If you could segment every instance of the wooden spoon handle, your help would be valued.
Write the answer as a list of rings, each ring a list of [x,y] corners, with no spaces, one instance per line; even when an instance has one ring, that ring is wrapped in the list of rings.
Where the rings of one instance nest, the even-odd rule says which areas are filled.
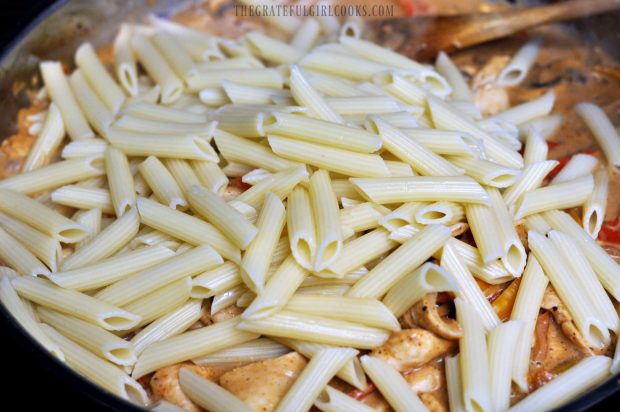
[[[620,0],[571,0],[541,7],[519,9],[508,12],[502,13],[505,17],[501,23],[506,31],[513,33],[530,27],[546,23],[562,21],[593,15],[620,8]]]

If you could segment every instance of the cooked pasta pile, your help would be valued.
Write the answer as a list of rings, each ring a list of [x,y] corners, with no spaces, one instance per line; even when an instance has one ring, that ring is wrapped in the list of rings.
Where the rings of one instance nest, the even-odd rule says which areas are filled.
[[[450,410],[550,410],[618,372],[620,358],[593,354],[613,350],[620,323],[614,304],[620,299],[620,266],[595,242],[605,215],[609,173],[620,165],[620,137],[602,110],[591,102],[576,106],[605,155],[606,165],[588,154],[575,155],[554,179],[546,178],[559,162],[547,159],[546,139],[557,127],[553,91],[484,119],[473,101],[469,85],[447,55],[441,53],[434,66],[422,64],[362,39],[363,22],[350,18],[342,28],[310,18],[293,25],[287,20],[270,19],[279,37],[253,32],[231,41],[151,16],[148,25],[123,24],[114,43],[114,70],[111,74],[88,42],[76,50],[74,71],[66,74],[60,62],[44,61],[40,65],[48,111],[31,116],[31,133],[38,136],[19,174],[0,181],[0,217],[1,301],[34,339],[68,366],[115,394],[144,406],[157,401],[156,410],[203,409],[214,411],[275,410],[374,411],[343,387],[369,393],[373,386],[396,412],[438,407],[410,385],[408,370],[442,357]],[[545,290],[552,286],[567,310],[567,324],[591,354],[512,406],[511,393],[527,394],[531,349]],[[535,41],[518,52],[499,77],[502,85],[516,85],[525,77],[539,50]],[[257,364],[270,388],[248,394],[229,382]],[[507,285],[515,304],[500,316],[480,286]],[[275,365],[286,365],[287,374],[268,374]],[[579,207],[580,220],[566,212]],[[178,392],[160,390],[171,384]]]

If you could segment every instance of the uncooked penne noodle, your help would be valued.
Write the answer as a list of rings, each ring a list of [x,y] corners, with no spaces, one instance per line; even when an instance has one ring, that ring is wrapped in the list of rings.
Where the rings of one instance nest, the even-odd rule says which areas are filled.
[[[245,319],[263,319],[275,313],[284,307],[297,288],[300,286],[307,274],[306,270],[296,263],[294,258],[290,255],[279,266],[276,271],[268,280],[263,292],[259,294],[241,316]]]
[[[458,286],[456,293],[457,296],[475,311],[477,317],[486,331],[490,331],[495,327],[500,324],[500,320],[492,307],[480,289],[477,283],[458,254],[457,249],[453,246],[455,239],[449,239],[444,246],[441,258],[440,267],[444,269],[451,274],[454,281]]]
[[[248,405],[221,386],[204,378],[188,368],[181,368],[179,372],[179,384],[181,389],[189,398],[201,407],[212,412],[224,412],[229,410],[233,410],[241,412],[251,412],[252,410]]]
[[[509,62],[500,73],[497,81],[499,86],[515,86],[521,83],[526,77],[530,69],[534,64],[541,47],[541,41],[537,39],[527,43],[518,50]]]
[[[555,102],[555,93],[551,90],[535,99],[530,100],[526,102],[512,107],[489,118],[493,120],[503,120],[518,125],[542,116],[548,115],[552,109]]]
[[[361,357],[361,363],[364,370],[368,375],[381,393],[396,412],[406,412],[427,411],[427,408],[414,391],[410,388],[409,384],[401,374],[391,365],[381,358],[365,355]]]
[[[314,262],[314,271],[319,272],[328,267],[337,260],[342,248],[343,242],[342,231],[337,200],[334,192],[331,186],[331,181],[328,173],[323,170],[318,170],[311,176],[309,184],[309,198],[316,229],[316,254]]]
[[[480,139],[483,143],[485,151],[489,158],[499,164],[512,168],[523,168],[523,160],[520,154],[511,147],[493,137],[479,127],[467,118],[459,113],[442,100],[429,94],[427,97],[428,107],[435,127],[442,130],[452,130],[464,132],[471,134],[475,138]]]
[[[244,254],[240,266],[240,274],[243,281],[249,289],[259,294],[264,288],[267,272],[269,267],[279,238],[285,223],[285,208],[281,201],[273,193],[269,192],[265,197],[265,200],[256,224],[258,231],[257,235],[250,244]]]
[[[441,292],[445,291],[454,292],[459,289],[452,277],[446,270],[435,264],[427,262],[414,271],[404,277],[390,289],[383,299],[384,304],[396,317],[400,317],[404,313],[428,293]]]
[[[425,90],[418,86],[406,80],[404,77],[397,73],[392,71],[381,71],[372,75],[372,84],[377,86],[383,91],[405,103],[411,105],[423,105],[425,101]]]
[[[214,122],[190,123],[182,123],[178,121],[174,121],[146,119],[125,114],[113,123],[116,129],[133,132],[140,132],[156,134],[176,135],[189,135],[198,136],[207,139],[211,139],[214,130],[216,125]]]
[[[36,201],[20,193],[10,190],[0,189],[0,211],[20,221],[25,222],[29,225],[43,232],[64,243],[74,243],[80,241],[89,234],[88,228],[78,224],[62,215],[50,209]]]
[[[158,264],[176,255],[172,250],[163,246],[156,245],[143,248],[125,253],[117,256],[113,256],[90,265],[75,269],[53,273],[50,279],[56,284],[64,288],[82,291],[91,290],[103,287],[118,281],[130,275],[139,271],[144,270]]]
[[[489,263],[504,256],[504,247],[501,235],[497,230],[498,221],[492,206],[481,205],[477,204],[465,204],[465,214],[477,247],[484,263]]]
[[[502,194],[505,204],[509,206],[510,209],[513,209],[515,204],[522,196],[524,194],[540,187],[544,179],[559,163],[557,160],[549,160],[547,161],[541,161],[526,165],[521,174],[510,187],[505,190]]]
[[[198,73],[192,76],[187,79],[188,87],[188,92],[196,92],[207,88],[219,86],[223,80],[234,81],[243,84],[262,87],[282,88],[283,84],[283,77],[278,71],[272,68],[230,68],[228,69],[215,69]]]
[[[310,165],[330,171],[350,176],[363,177],[383,177],[391,175],[382,158],[378,155],[362,153],[296,140],[279,136],[271,135],[268,139],[270,147],[277,155],[296,162],[304,162]]]
[[[572,156],[568,162],[564,166],[551,181],[549,185],[568,181],[583,176],[587,175],[593,172],[598,164],[598,159],[592,155],[578,153]]]
[[[0,257],[8,266],[12,268],[21,275],[36,276],[42,276],[49,277],[50,273],[48,268],[24,246],[2,228],[0,228]]]
[[[104,174],[105,170],[101,156],[92,156],[92,157],[63,160],[34,170],[9,177],[0,181],[0,189],[8,189],[20,192],[26,194],[30,194],[57,187]]]
[[[163,367],[216,352],[222,349],[253,340],[259,337],[259,334],[243,331],[238,328],[241,319],[238,317],[177,335],[152,344],[145,349],[139,357],[134,369],[132,376],[137,379],[151,372]]]
[[[363,81],[370,80],[375,73],[382,72],[392,69],[389,65],[374,62],[365,58],[352,55],[347,55],[340,53],[335,53],[331,51],[316,50],[304,56],[299,62],[299,65],[305,68],[355,81]]]
[[[155,196],[162,204],[166,205],[172,209],[184,210],[189,205],[183,192],[172,175],[160,160],[154,156],[150,156],[139,165],[139,172],[152,190]]]
[[[241,260],[239,249],[229,240],[214,226],[196,217],[171,209],[152,200],[140,197],[137,202],[140,218],[143,224],[165,233],[173,237],[195,245],[209,244],[219,253],[225,258],[237,263]]]
[[[188,195],[188,199],[191,207],[200,215],[209,220],[237,245],[241,250],[245,250],[258,233],[258,229],[254,225],[250,223],[235,209],[229,205],[216,194],[199,186],[193,186]]]
[[[200,185],[201,183],[191,166],[189,161],[187,161],[180,159],[164,159],[163,163],[166,168],[171,174],[185,196],[186,196],[192,185]],[[200,163],[200,161],[195,161]]]
[[[107,175],[111,198],[117,217],[121,217],[135,206],[136,200],[136,194],[134,188],[134,182],[133,178],[126,155],[117,149],[112,147],[107,147],[105,154],[105,160]]]
[[[276,410],[278,412],[310,411],[314,401],[323,389],[342,367],[360,352],[351,348],[331,348],[318,351],[312,358],[280,401]]]
[[[475,410],[477,406],[482,410],[490,410],[491,403],[490,394],[489,365],[487,351],[487,345],[485,337],[486,332],[484,326],[472,304],[457,296],[455,302],[458,323],[463,330],[463,334],[459,341],[459,365],[461,374],[462,394],[465,410]]]
[[[89,209],[98,208],[104,213],[113,215],[115,213],[111,198],[110,193],[107,189],[81,187],[76,185],[67,185],[55,190],[51,193],[51,199],[54,203],[80,209]]]
[[[84,77],[95,91],[101,100],[113,114],[118,113],[125,99],[125,95],[122,90],[114,80],[99,59],[94,49],[90,43],[83,43],[77,50],[75,54],[75,60],[77,65]]]
[[[312,115],[318,119],[335,123],[344,123],[343,119],[333,107],[315,90],[296,65],[291,67],[291,72],[289,82],[292,95],[295,100],[299,105],[307,107]],[[277,130],[273,130],[277,133],[283,134]],[[280,120],[276,116],[276,121]],[[337,140],[335,143],[338,144]]]
[[[609,342],[610,337],[605,320],[601,318],[592,297],[582,288],[573,286],[582,284],[572,266],[568,266],[561,253],[551,240],[531,230],[528,234],[528,245],[548,277],[551,283],[566,306],[572,317],[578,330],[582,333],[583,337],[594,347],[601,347]]]
[[[220,294],[237,286],[243,283],[243,282],[239,274],[239,267],[235,264],[231,262],[225,262],[224,264],[201,274],[192,279],[192,284],[191,297],[205,299]]]
[[[65,128],[61,113],[57,105],[52,102],[49,106],[42,128],[29,152],[22,168],[22,172],[27,172],[41,167],[48,163],[62,142],[65,135]]]
[[[435,224],[441,224],[449,226],[463,220],[465,215],[463,207],[456,203],[443,201],[444,202],[436,202],[423,205],[422,207],[415,211],[415,222],[422,225]]]
[[[511,375],[515,358],[514,354],[517,348],[519,342],[518,337],[523,333],[525,322],[517,320],[511,320],[497,326],[488,334],[487,339],[489,375],[490,395],[491,410],[502,411],[509,409],[511,394]]]
[[[381,139],[375,134],[344,125],[337,124],[332,121],[328,121],[287,113],[273,112],[267,119],[267,126],[265,129],[269,136],[275,135],[313,143],[355,152],[364,153],[372,153],[381,148]]]
[[[509,212],[503,200],[501,193],[496,188],[489,188],[487,191],[491,200],[491,208],[497,224],[494,230],[499,232],[504,253],[500,258],[504,266],[510,274],[516,277],[520,276],[526,264],[527,254],[523,245],[516,231],[512,216]],[[470,228],[472,228],[471,221]]]
[[[348,231],[351,237],[354,233],[376,228],[381,224],[381,220],[385,216],[378,210],[378,205],[374,205],[371,203],[367,202],[340,210],[339,214],[343,232],[344,233]],[[343,235],[345,239],[350,236]]]
[[[114,116],[111,111],[100,98],[84,76],[81,69],[76,69],[69,78],[69,83],[76,98],[88,121],[98,134],[105,136],[110,126],[114,120]]]
[[[604,220],[606,209],[609,190],[609,176],[606,170],[601,167],[594,175],[594,188],[583,206],[582,224],[584,228],[590,235],[593,239],[597,239]]]
[[[40,71],[48,93],[51,99],[57,106],[60,112],[67,133],[72,140],[80,140],[93,138],[94,134],[82,112],[72,92],[64,73],[60,62],[45,61],[40,64]]]
[[[65,336],[75,342],[99,356],[117,365],[132,365],[136,360],[136,356],[131,343],[95,325],[77,318],[70,316],[42,307],[40,307],[37,312],[41,321],[53,327]]]
[[[134,207],[101,231],[97,236],[93,238],[90,242],[79,249],[63,261],[61,268],[64,271],[79,268],[106,258],[114,254],[128,243],[135,236],[138,231],[140,223],[140,217],[137,208]]]
[[[465,174],[473,178],[480,183],[484,185],[493,187],[504,188],[511,186],[521,173],[519,169],[513,169],[502,166],[492,162],[480,159],[458,156],[460,157],[450,157],[449,160],[455,166],[465,170]]]
[[[224,192],[229,182],[229,180],[227,176],[217,163],[194,160],[190,162],[193,171],[201,184],[208,189],[216,193],[221,194]]]
[[[383,260],[349,290],[346,296],[359,297],[377,298],[381,296],[392,287],[410,271],[414,269],[435,253],[450,236],[451,232],[447,227],[439,225],[429,225],[402,245]]]
[[[23,247],[24,247],[37,258],[41,260],[52,271],[56,271],[62,260],[62,250],[59,241],[6,214],[0,212],[0,227],[11,237],[18,242],[17,249],[12,251],[11,249],[2,252],[11,256]],[[44,275],[47,271],[39,262],[34,266],[34,260],[28,258],[29,263],[17,261],[18,256],[15,256],[16,264],[20,266],[29,266],[32,268],[38,267]],[[19,271],[22,275],[26,273]]]
[[[313,71],[311,72],[302,68],[302,72],[306,77],[311,86],[318,91],[326,96],[333,97],[339,97],[362,96],[367,95],[355,87],[355,83],[345,79]]]
[[[365,198],[378,204],[420,201],[449,201],[463,203],[474,203],[485,204],[489,202],[488,196],[482,187],[472,178],[463,176],[445,177],[421,176],[414,177],[390,178],[353,178],[349,180]]]
[[[125,131],[112,127],[106,137],[111,144],[127,155],[132,156],[147,156],[151,155],[159,157],[203,160],[215,162],[220,161],[214,149],[210,146],[208,139],[202,137],[191,135],[159,134],[153,134],[138,132],[131,132]]]
[[[320,343],[364,349],[371,349],[379,346],[387,340],[389,333],[384,330],[361,325],[349,322],[282,310],[264,319],[244,319],[238,324],[237,329],[279,337],[297,339]]]
[[[315,295],[306,294],[308,295],[295,295],[290,298],[284,309],[289,311],[309,314],[348,321],[367,325],[394,331],[400,331],[400,326],[394,314],[382,303],[374,299],[356,298],[337,296]]]
[[[594,136],[596,141],[601,148],[607,160],[608,164],[618,167],[620,166],[620,138],[614,126],[603,110],[598,106],[592,103],[580,103],[575,108]]]
[[[138,96],[137,66],[130,42],[132,34],[132,30],[131,25],[122,23],[114,40],[113,47],[115,74],[122,87],[132,96]]]
[[[378,116],[371,115],[368,119],[371,130],[379,135],[383,143],[383,147],[401,160],[411,165],[414,171],[422,175],[431,176],[456,176],[461,174],[460,170],[452,165],[444,159],[418,143],[414,140],[409,138],[403,133],[383,120]]]
[[[183,91],[183,83],[175,73],[166,60],[153,44],[149,38],[140,33],[135,33],[131,39],[131,46],[141,64],[145,69],[149,75],[161,88],[161,102],[165,104],[174,102],[179,99]]]
[[[574,286],[583,290],[590,297],[594,307],[598,313],[599,318],[603,320],[608,328],[613,331],[617,330],[620,326],[620,320],[612,302],[599,281],[576,241],[568,235],[559,231],[554,230],[549,232],[548,236],[565,261],[570,263],[575,272],[579,274],[578,278],[576,279],[579,286]]]
[[[45,280],[29,276],[23,276],[12,281],[13,286],[19,295],[38,304],[79,318],[111,331],[129,330],[138,324],[140,317],[87,295],[76,291],[60,288]]]
[[[67,338],[48,325],[43,324],[41,326],[48,337],[59,346],[63,353],[67,364],[83,376],[94,382],[114,394],[122,398],[144,406],[148,403],[148,396],[140,384],[129,376],[119,368],[95,355],[73,341]]]
[[[223,259],[214,249],[207,245],[203,245],[194,248],[184,253],[178,253],[173,257],[164,261],[153,267],[145,269],[114,283],[98,292],[95,297],[105,302],[117,305],[126,305],[160,288],[185,277],[192,276],[213,268],[223,263]],[[192,286],[188,286],[188,297],[189,291]]]
[[[74,141],[64,146],[61,154],[61,158],[68,159],[79,157],[103,156],[108,145],[106,141],[98,138],[93,139]]]
[[[529,215],[555,209],[566,209],[583,205],[591,194],[594,188],[594,180],[591,174],[588,175],[541,188],[536,189],[526,192],[516,204],[515,220]]]
[[[610,375],[611,359],[605,356],[592,356],[584,359],[556,377],[550,382],[532,393],[509,409],[512,412],[523,412],[532,410],[533,408],[543,410],[552,410],[564,404],[604,382]]]
[[[445,52],[440,52],[437,56],[434,66],[438,73],[442,75],[449,83],[452,89],[451,98],[457,101],[462,100],[468,101],[472,100],[472,95],[469,87],[461,72]]]
[[[276,155],[268,148],[260,144],[247,139],[242,138],[221,130],[217,129],[214,133],[214,140],[222,156],[229,162],[241,163],[246,165],[264,169],[273,172],[284,170],[298,164],[283,158]]]
[[[398,177],[404,177],[415,176],[416,174],[408,163],[403,162],[399,161],[395,161],[383,160],[386,166],[390,172],[391,176]]]
[[[526,136],[525,147],[523,157],[525,166],[538,162],[546,161],[548,154],[548,146],[545,140],[535,128],[531,127],[526,130]]]

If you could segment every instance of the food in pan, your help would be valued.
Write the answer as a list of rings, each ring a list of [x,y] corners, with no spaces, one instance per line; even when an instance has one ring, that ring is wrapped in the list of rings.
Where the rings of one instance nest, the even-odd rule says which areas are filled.
[[[601,383],[619,368],[616,338],[619,329],[620,267],[616,261],[620,137],[601,105],[609,102],[585,94],[565,108],[563,83],[518,89],[525,79],[545,72],[535,66],[545,39],[528,40],[512,57],[467,60],[472,56],[440,54],[434,64],[423,64],[364,40],[361,20],[274,18],[233,40],[151,15],[146,25],[123,23],[114,42],[111,61],[87,42],[76,50],[73,71],[58,61],[40,62],[43,86],[21,124],[21,133],[5,141],[3,153],[19,149],[20,136],[30,135],[23,157],[3,165],[6,176],[0,182],[0,300],[36,341],[67,365],[114,394],[156,410],[267,411],[474,410],[545,410],[554,408]],[[590,141],[558,161],[549,156],[566,119],[554,112],[555,101]],[[510,90],[522,90],[519,101],[509,104]],[[617,101],[618,80],[607,92]]]

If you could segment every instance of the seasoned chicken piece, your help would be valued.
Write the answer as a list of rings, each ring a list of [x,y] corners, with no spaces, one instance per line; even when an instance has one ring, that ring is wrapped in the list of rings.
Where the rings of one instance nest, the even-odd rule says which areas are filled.
[[[199,412],[203,410],[191,400],[182,390],[179,383],[179,372],[181,367],[185,367],[190,369],[202,377],[209,380],[215,381],[218,377],[217,370],[212,368],[194,365],[190,363],[185,363],[174,365],[160,369],[153,375],[150,384],[153,394],[159,399],[163,399],[176,405],[190,412]]]
[[[301,372],[307,363],[306,359],[296,352],[291,353],[275,358],[252,363],[248,365],[231,370],[220,377],[220,385],[232,393],[247,404],[251,409],[257,412],[266,412],[273,411],[279,402]]]
[[[219,323],[237,316],[241,314],[244,310],[244,308],[241,308],[233,304],[233,305],[227,307],[217,312],[211,316],[212,323]]]
[[[419,394],[422,393],[431,392],[437,390],[441,387],[442,381],[441,371],[434,365],[429,364],[417,369],[411,370],[403,374],[404,377],[413,391]]]
[[[428,330],[445,339],[459,339],[462,335],[462,330],[455,319],[448,318],[444,313],[440,313],[440,309],[445,313],[445,306],[437,304],[437,293],[429,293],[402,315],[399,321],[403,327],[411,327],[418,325]]]
[[[397,369],[402,372],[415,367],[421,366],[456,347],[456,341],[445,340],[426,330],[422,329],[406,329],[399,332],[393,332],[388,341],[381,346],[372,350],[370,355],[383,359]]]
[[[554,319],[568,339],[578,346],[582,350],[589,355],[596,354],[611,356],[610,349],[611,348],[607,347],[600,349],[591,347],[588,342],[579,331],[575,325],[568,310],[557,294],[552,286],[548,286],[543,297],[542,308],[548,310],[552,315]]]
[[[419,396],[422,401],[430,412],[449,412],[449,406],[447,402],[446,397],[437,391],[426,393],[419,394]]]
[[[507,109],[510,105],[508,94],[505,89],[496,85],[497,79],[501,71],[510,60],[509,56],[503,55],[498,56],[493,56],[483,68],[473,77],[472,84],[472,89],[474,96],[474,102],[484,116],[489,116]]]

